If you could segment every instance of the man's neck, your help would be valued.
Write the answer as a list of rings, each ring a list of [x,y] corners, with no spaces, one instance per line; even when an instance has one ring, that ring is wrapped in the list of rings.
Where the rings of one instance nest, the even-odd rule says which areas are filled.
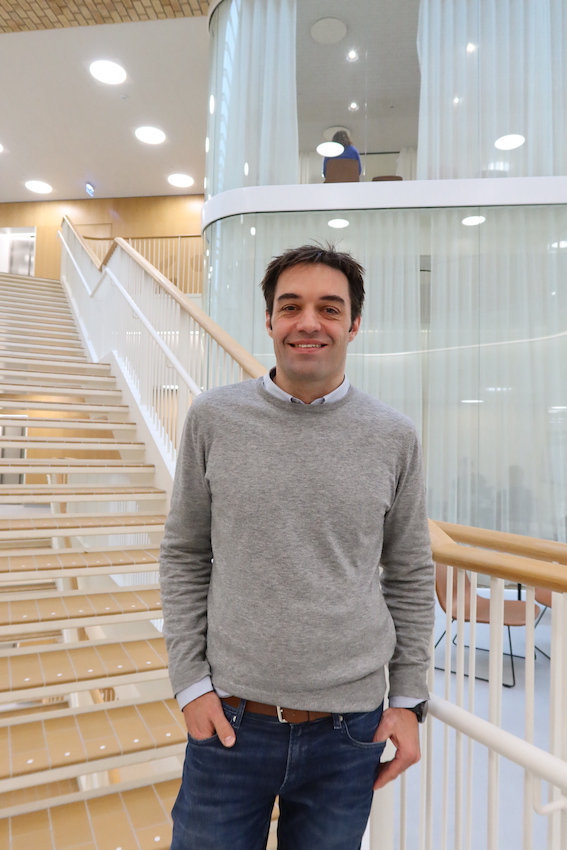
[[[286,381],[285,376],[280,376],[276,371],[272,378],[273,382],[281,389],[293,397],[298,399],[305,404],[310,404],[317,399],[321,398],[328,395],[339,387],[344,382],[344,374],[336,381],[317,384],[310,382],[290,382]]]

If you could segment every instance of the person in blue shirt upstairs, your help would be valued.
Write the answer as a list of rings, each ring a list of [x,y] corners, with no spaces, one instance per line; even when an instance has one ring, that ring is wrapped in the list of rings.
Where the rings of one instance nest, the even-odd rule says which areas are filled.
[[[344,149],[343,152],[336,157],[325,157],[323,161],[323,176],[326,177],[326,169],[329,159],[353,159],[358,161],[359,175],[361,174],[362,170],[361,162],[359,153],[355,146],[351,142],[350,138],[346,130],[339,130],[332,136],[332,141],[343,145]]]

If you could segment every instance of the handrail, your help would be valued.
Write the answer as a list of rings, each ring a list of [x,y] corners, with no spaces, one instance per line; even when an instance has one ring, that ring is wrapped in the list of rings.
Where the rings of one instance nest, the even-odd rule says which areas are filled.
[[[88,245],[84,238],[76,229],[68,217],[65,214],[62,219],[67,222],[67,223],[79,240],[81,244],[99,271],[102,266],[104,261],[99,259],[96,255],[91,249]]]
[[[567,592],[567,571],[564,563],[551,563],[546,559],[521,556],[517,554],[499,552],[477,547],[461,545],[448,535],[442,526],[450,525],[429,520],[429,526],[433,559],[441,564],[470,570],[506,580],[549,589],[558,592]],[[501,533],[478,529],[477,541],[481,538],[487,545],[488,535]],[[535,543],[535,538],[527,538],[530,543],[527,549]],[[459,530],[469,528],[464,526],[453,526]],[[508,535],[519,539],[520,535]],[[540,541],[545,545],[551,541]],[[485,536],[481,537],[480,532],[485,532]]]
[[[554,561],[561,564],[567,565],[567,544],[558,542],[510,533],[438,521],[437,525],[451,537],[453,541],[483,548],[488,548],[542,560]]]
[[[431,693],[429,701],[429,711],[432,716],[534,774],[534,775],[567,792],[567,762],[553,755],[446,700]]]
[[[267,369],[239,344],[199,307],[188,299],[160,272],[122,238],[117,236],[115,242],[135,260],[181,307],[186,312],[237,362],[250,377],[257,378],[265,374]]]

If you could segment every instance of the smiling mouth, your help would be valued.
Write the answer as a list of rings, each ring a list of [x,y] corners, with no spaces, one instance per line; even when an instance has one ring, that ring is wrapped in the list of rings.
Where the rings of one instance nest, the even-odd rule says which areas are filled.
[[[323,348],[327,344],[317,343],[318,344],[312,343],[290,343],[291,347],[302,349],[319,349]]]

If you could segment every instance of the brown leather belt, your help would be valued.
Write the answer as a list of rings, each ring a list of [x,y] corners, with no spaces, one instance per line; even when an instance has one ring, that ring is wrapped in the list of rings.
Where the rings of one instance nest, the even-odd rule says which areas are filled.
[[[277,717],[281,723],[302,723],[332,716],[331,713],[314,711],[299,710],[284,708],[280,706],[270,705],[250,700],[247,700],[244,711],[248,712],[270,716]],[[234,708],[239,708],[241,700],[238,697],[230,696],[228,697],[222,697],[222,701]]]

